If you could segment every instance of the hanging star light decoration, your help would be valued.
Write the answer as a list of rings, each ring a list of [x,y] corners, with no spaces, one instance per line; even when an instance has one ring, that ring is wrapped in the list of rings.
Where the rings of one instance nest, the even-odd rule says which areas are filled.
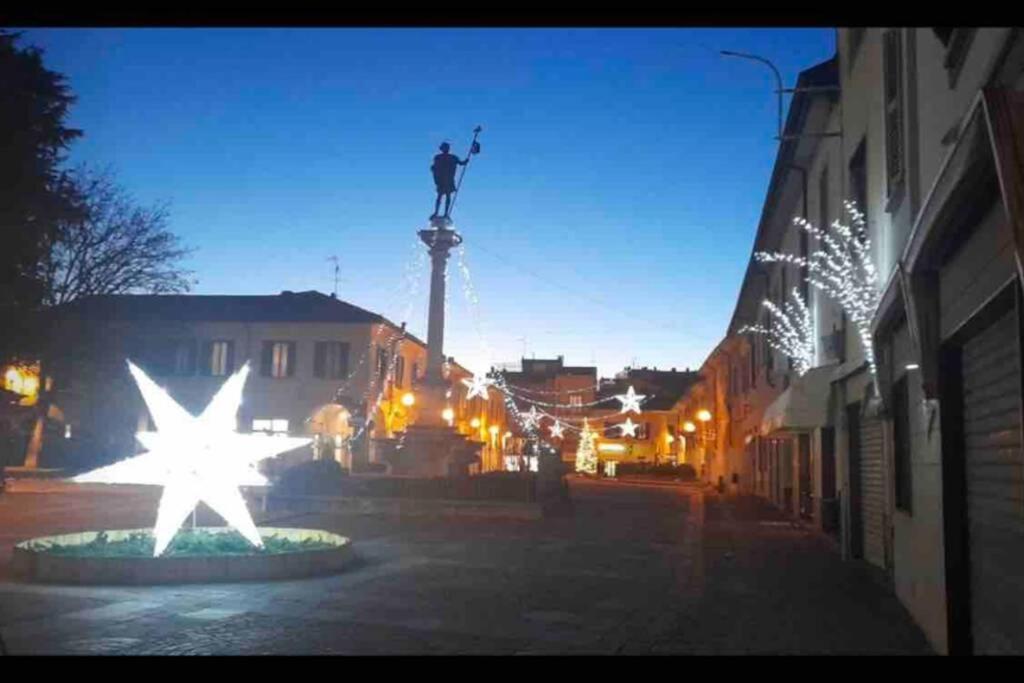
[[[531,406],[530,411],[524,414],[522,419],[524,427],[528,429],[535,429],[539,424],[542,415],[537,411],[536,406]]]
[[[630,420],[632,418],[627,417],[626,421],[617,425],[621,428],[621,432],[620,436],[624,437],[627,436],[636,437],[636,429],[640,426]]]
[[[467,399],[471,399],[478,395],[486,400],[489,398],[487,388],[494,381],[484,376],[475,375],[471,378],[466,378],[461,380],[464,385],[468,388]]]
[[[182,524],[199,502],[204,502],[255,546],[262,547],[262,541],[238,486],[267,485],[267,479],[255,469],[258,462],[308,444],[312,439],[262,434],[244,434],[236,432],[236,416],[242,400],[242,391],[250,370],[248,362],[223,384],[200,416],[191,415],[135,365],[128,361],[129,371],[135,380],[158,431],[136,433],[147,452],[74,477],[73,482],[85,483],[129,484],[163,486],[154,532],[155,541],[154,558],[164,552]]]
[[[635,394],[634,386],[630,385],[626,393],[622,395],[617,395],[614,397],[622,403],[621,413],[625,413],[634,412],[638,414],[642,413],[640,406],[641,401],[646,398],[646,395]]]
[[[554,424],[549,428],[552,438],[563,438],[563,427],[557,419]]]

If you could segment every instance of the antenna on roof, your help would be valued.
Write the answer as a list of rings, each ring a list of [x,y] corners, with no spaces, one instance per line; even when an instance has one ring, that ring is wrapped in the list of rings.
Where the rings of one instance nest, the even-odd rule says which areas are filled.
[[[333,271],[334,282],[331,297],[337,299],[337,294],[339,278],[339,260],[337,256],[332,255],[326,260],[333,262],[334,266]]]

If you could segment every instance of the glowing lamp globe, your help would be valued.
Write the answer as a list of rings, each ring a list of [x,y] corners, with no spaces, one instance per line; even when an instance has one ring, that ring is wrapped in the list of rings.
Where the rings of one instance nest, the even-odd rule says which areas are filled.
[[[692,421],[686,421],[683,426],[684,431],[692,433],[692,432],[696,431],[696,427]]]
[[[477,429],[481,426],[481,422],[479,418],[473,418],[470,424],[472,428]]]
[[[404,406],[409,407],[413,406],[415,403],[415,398],[414,394],[410,392],[406,392],[401,398],[401,402]]]
[[[703,422],[707,422],[711,420],[712,416],[710,412],[705,409],[703,409],[697,412],[697,419]]]

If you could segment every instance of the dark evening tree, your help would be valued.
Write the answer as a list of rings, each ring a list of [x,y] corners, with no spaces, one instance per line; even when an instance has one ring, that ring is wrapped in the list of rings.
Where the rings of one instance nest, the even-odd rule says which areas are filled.
[[[31,318],[44,302],[45,289],[39,268],[48,245],[54,240],[60,221],[71,217],[75,210],[69,194],[67,180],[60,167],[69,145],[83,133],[66,125],[69,109],[75,100],[64,76],[46,68],[39,48],[19,46],[19,33],[0,31],[0,78],[3,94],[0,100],[0,231],[3,241],[0,250],[0,319],[4,319],[7,332],[0,336],[0,357],[8,357],[24,349]]]
[[[166,205],[141,206],[134,202],[126,190],[118,185],[111,171],[79,166],[68,174],[67,181],[77,209],[72,216],[60,222],[53,241],[44,254],[40,271],[44,287],[44,303],[57,306],[85,295],[137,293],[161,294],[187,292],[191,287],[190,273],[177,265],[189,252],[167,228],[168,214]]]

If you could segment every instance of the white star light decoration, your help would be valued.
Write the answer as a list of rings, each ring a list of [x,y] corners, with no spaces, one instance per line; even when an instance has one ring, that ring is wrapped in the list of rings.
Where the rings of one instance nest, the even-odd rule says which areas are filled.
[[[636,394],[632,385],[630,385],[626,394],[620,395],[614,397],[622,403],[621,413],[625,413],[634,412],[638,414],[642,413],[640,406],[641,401],[646,398],[646,395]]]
[[[486,400],[489,398],[487,390],[488,386],[493,383],[493,380],[481,376],[475,375],[471,378],[466,378],[461,380],[464,385],[468,387],[467,400],[479,396]]]
[[[83,483],[130,484],[164,486],[153,533],[156,541],[154,557],[164,552],[184,521],[199,502],[205,502],[254,546],[262,547],[262,541],[238,487],[244,485],[265,485],[268,480],[255,469],[257,462],[308,444],[312,439],[261,434],[241,434],[236,431],[236,415],[242,400],[242,391],[250,370],[248,362],[224,383],[199,417],[192,416],[136,366],[129,362],[129,370],[137,384],[158,431],[137,433],[137,438],[147,448],[147,452],[75,477],[73,481]]]
[[[552,438],[563,438],[563,427],[560,422],[556,420],[554,424],[550,428],[550,433]]]
[[[639,426],[631,421],[631,418],[627,417],[626,421],[617,425],[621,428],[621,432],[620,436],[624,437],[629,436],[636,437],[636,430]]]
[[[531,406],[530,411],[524,414],[523,421],[524,426],[528,429],[533,429],[537,427],[541,418],[541,414],[537,411],[536,406]]]

